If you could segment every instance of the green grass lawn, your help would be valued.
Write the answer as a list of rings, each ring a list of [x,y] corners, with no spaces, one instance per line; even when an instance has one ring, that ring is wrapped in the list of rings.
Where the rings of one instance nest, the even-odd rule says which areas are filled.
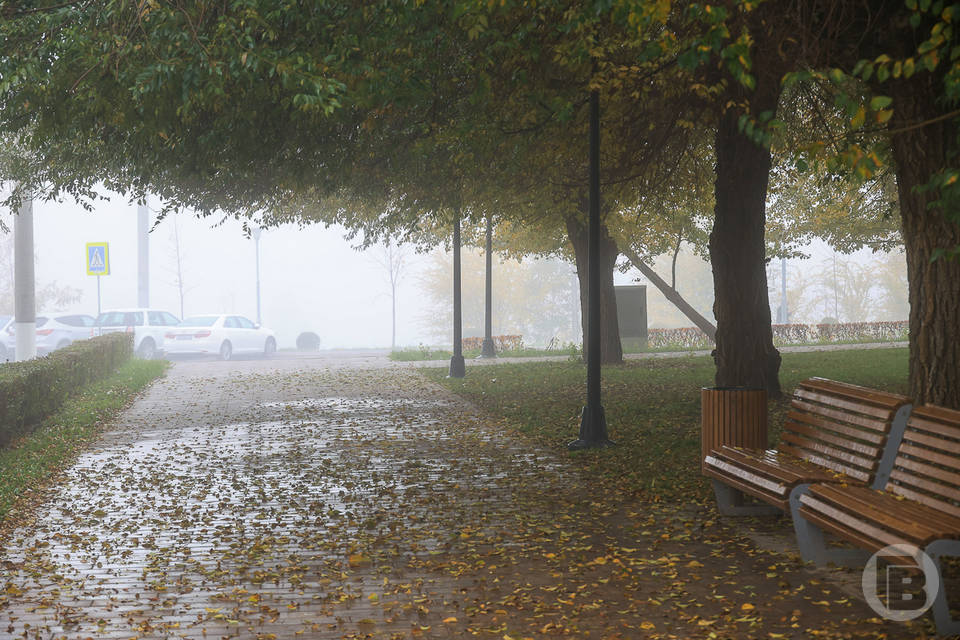
[[[113,376],[89,386],[68,400],[58,412],[46,420],[37,430],[13,443],[10,448],[0,450],[0,524],[14,503],[30,491],[40,488],[54,474],[73,461],[85,443],[93,437],[101,425],[129,404],[135,395],[163,373],[169,364],[165,361],[133,359],[122,366]]]
[[[702,478],[699,469],[700,434],[700,387],[712,385],[715,368],[711,358],[690,356],[669,359],[630,361],[623,365],[603,368],[603,400],[610,437],[619,445],[613,448],[575,454],[600,482],[612,482],[640,493],[665,498],[699,500],[706,498],[708,485]],[[573,362],[544,362],[469,368],[465,380],[447,379],[445,369],[423,369],[423,374],[475,403],[503,423],[505,429],[516,428],[541,440],[544,445],[559,449],[578,435],[580,411],[585,399],[585,365]],[[783,354],[780,378],[785,393],[790,394],[799,382],[814,375],[900,393],[907,392],[908,354],[905,348]],[[770,402],[770,443],[775,445],[789,397]]]

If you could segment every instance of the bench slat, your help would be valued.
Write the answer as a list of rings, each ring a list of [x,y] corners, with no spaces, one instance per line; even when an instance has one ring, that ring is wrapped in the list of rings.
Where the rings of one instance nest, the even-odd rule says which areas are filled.
[[[817,421],[822,428],[814,428],[810,426],[798,423],[787,423],[784,428],[796,434],[807,437],[814,441],[819,440],[830,443],[854,453],[858,453],[873,458],[880,457],[881,448],[836,435],[832,432],[837,429],[836,425],[831,425],[825,421]]]
[[[937,420],[956,425],[960,424],[960,411],[934,405],[924,405],[914,409],[911,415],[918,417],[925,417],[933,420]]]
[[[798,437],[790,432],[785,432],[782,436],[782,440],[789,443],[793,449],[804,450],[833,459],[835,463],[852,469],[871,470],[876,467],[877,461],[854,454],[820,442],[814,442],[807,439]],[[801,455],[797,457],[809,459],[808,455]]]
[[[783,465],[771,464],[765,460],[748,452],[725,447],[719,450],[715,450],[712,454],[713,460],[720,460],[730,464],[740,466],[751,472],[783,485],[785,483],[795,483],[802,480],[803,476]]]
[[[861,403],[815,392],[802,388],[798,388],[795,392],[796,396],[815,402],[845,409],[859,413],[867,414],[878,418],[885,419],[892,413],[888,408],[871,406]]]
[[[887,490],[904,496],[917,502],[925,505],[942,513],[941,517],[945,517],[949,515],[960,517],[960,507],[927,494],[915,491],[901,484],[888,483]]]
[[[900,533],[916,541],[924,541],[945,535],[960,526],[959,522],[923,506],[903,499],[897,499],[894,495],[880,493],[866,487],[838,487],[834,485],[818,485],[811,488],[811,494],[828,502],[836,508],[849,513],[859,520],[865,520],[896,533]]]
[[[896,467],[891,474],[896,473],[907,475],[904,470],[913,471],[923,476],[934,477],[955,485],[960,485],[960,473],[956,473],[926,464],[920,460],[898,457],[896,461]]]
[[[800,383],[800,386],[815,389],[822,390],[835,395],[844,395],[859,401],[872,403],[892,410],[902,405],[911,402],[909,398],[903,395],[882,391],[844,382],[830,380],[818,377],[813,377]]]
[[[915,538],[900,537],[873,525],[863,519],[857,518],[846,510],[841,510],[824,501],[808,494],[800,497],[801,504],[800,513],[805,517],[812,519],[807,514],[814,514],[820,516],[819,520],[830,519],[829,529],[842,537],[855,536],[861,539],[872,539],[877,549],[892,544],[901,543],[905,541],[915,541]],[[877,545],[876,540],[883,544]]]
[[[814,419],[829,425],[831,429],[839,431],[841,426],[845,432],[858,438],[878,443],[882,442],[885,437],[885,432],[889,427],[889,423],[887,422],[845,412],[832,410],[803,402],[794,401],[790,404],[792,408],[786,418],[793,418],[797,415],[810,416],[802,421],[809,423]],[[824,420],[828,417],[832,420]]]
[[[836,460],[813,454],[809,451],[796,450],[788,445],[782,447],[783,452],[797,457],[835,472],[849,476],[849,479],[865,483],[870,480],[871,474],[859,469],[840,464]]]
[[[936,452],[926,448],[916,446],[908,442],[906,438],[899,448],[897,458],[895,462],[895,467],[900,465],[901,459],[918,459],[930,463],[934,463],[948,468],[944,471],[960,470],[960,459],[955,457]],[[904,458],[905,455],[912,458]]]
[[[758,474],[749,472],[741,467],[734,466],[727,462],[710,456],[704,460],[708,465],[721,470],[727,474],[746,480],[774,494],[783,495],[787,488],[782,484],[768,479]]]

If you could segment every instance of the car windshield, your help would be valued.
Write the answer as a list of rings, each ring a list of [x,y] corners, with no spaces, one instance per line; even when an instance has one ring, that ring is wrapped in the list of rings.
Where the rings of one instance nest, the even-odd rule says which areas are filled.
[[[12,318],[12,316],[6,315],[0,315],[0,328],[3,328]]]
[[[38,316],[35,320],[35,325],[38,329],[39,328],[45,325],[48,319],[47,317],[42,316]]]
[[[219,316],[199,316],[197,317],[193,317],[187,318],[181,321],[178,326],[185,327],[210,327],[216,322]]]

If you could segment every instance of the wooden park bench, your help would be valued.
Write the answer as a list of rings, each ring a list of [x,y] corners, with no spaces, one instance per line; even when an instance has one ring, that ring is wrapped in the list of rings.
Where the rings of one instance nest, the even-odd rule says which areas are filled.
[[[792,491],[811,483],[840,482],[857,483],[867,486],[883,486],[887,481],[894,454],[910,410],[910,400],[904,396],[821,378],[811,378],[801,383],[795,391],[785,422],[778,450],[759,450],[722,446],[709,452],[703,460],[703,473],[712,479],[719,511],[726,515],[754,515],[782,513],[788,510]],[[762,502],[744,503],[744,495],[750,496]]]
[[[892,471],[882,491],[860,486],[812,484],[792,502],[793,517],[799,546],[804,559],[822,564],[829,562],[862,567],[867,556],[890,545],[908,545],[924,551],[932,559],[937,575],[937,596],[932,605],[938,633],[952,635],[960,633],[960,621],[950,617],[940,562],[943,556],[960,556],[960,412],[928,405],[913,410],[895,457]],[[827,546],[824,533],[833,534],[863,550],[858,558],[850,551]],[[923,558],[916,553],[912,558],[916,567],[920,567]]]

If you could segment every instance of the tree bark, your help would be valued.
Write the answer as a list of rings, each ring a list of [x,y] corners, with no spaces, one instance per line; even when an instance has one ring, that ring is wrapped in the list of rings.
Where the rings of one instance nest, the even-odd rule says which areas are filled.
[[[743,112],[738,108],[730,108],[721,116],[716,133],[715,219],[709,242],[715,292],[714,314],[717,322],[714,357],[717,368],[715,380],[718,386],[746,386],[766,389],[769,396],[776,398],[781,392],[778,376],[781,357],[773,342],[767,284],[764,235],[765,227],[765,203],[771,158],[769,150],[758,145],[739,130],[738,119]],[[779,74],[756,68],[757,86],[752,93],[730,89],[731,98],[739,103],[749,99],[752,114],[775,110],[780,93]],[[764,64],[758,58],[757,67]]]
[[[942,258],[930,260],[936,248],[951,249],[960,245],[960,225],[948,220],[940,208],[929,206],[940,197],[937,192],[917,189],[930,181],[931,176],[954,161],[953,154],[957,149],[957,132],[952,118],[918,127],[918,123],[942,116],[946,110],[936,103],[942,89],[942,75],[918,72],[912,77],[891,82],[887,90],[893,99],[894,115],[890,122],[893,155],[896,163],[900,208],[908,271],[910,309],[909,328],[909,370],[910,392],[916,404],[929,403],[960,410],[960,341],[957,334],[960,329],[960,261]]]
[[[606,226],[601,224],[600,252],[601,276],[601,363],[606,364],[623,363],[623,354],[619,331],[613,274],[619,252],[615,241],[610,235]],[[565,219],[568,235],[574,249],[579,286],[582,331],[585,339],[587,332],[587,300],[588,284],[587,271],[588,229],[586,225],[574,218]],[[586,358],[587,345],[584,338],[584,358]]]
[[[630,261],[664,296],[670,302],[696,326],[708,336],[711,340],[715,340],[716,327],[688,303],[676,289],[668,284],[650,267],[644,263],[638,254],[628,247],[621,251]]]

